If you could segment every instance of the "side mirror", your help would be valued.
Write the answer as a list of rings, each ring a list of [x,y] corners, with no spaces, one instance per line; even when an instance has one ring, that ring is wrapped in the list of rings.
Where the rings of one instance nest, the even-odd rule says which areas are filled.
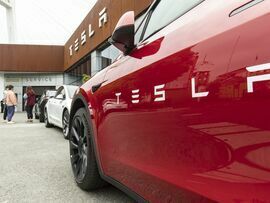
[[[111,38],[109,40],[110,43],[120,50],[125,54],[126,54],[131,51],[134,47],[135,26],[135,19],[134,12],[132,11],[128,11],[130,12],[127,12],[121,17],[116,26]]]

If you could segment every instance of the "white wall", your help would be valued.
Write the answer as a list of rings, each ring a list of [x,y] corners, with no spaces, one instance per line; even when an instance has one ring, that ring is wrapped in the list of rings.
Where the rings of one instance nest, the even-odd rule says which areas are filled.
[[[5,74],[4,81],[5,81],[4,85],[12,85],[14,86],[14,90],[18,95],[18,103],[17,108],[18,106],[18,111],[22,111],[22,106],[23,100],[22,102],[23,87],[26,86],[56,86],[56,88],[57,88],[62,85],[63,85],[63,74],[36,74],[32,73],[34,74]]]
[[[0,73],[0,102],[3,98],[4,84],[4,74],[2,73]]]

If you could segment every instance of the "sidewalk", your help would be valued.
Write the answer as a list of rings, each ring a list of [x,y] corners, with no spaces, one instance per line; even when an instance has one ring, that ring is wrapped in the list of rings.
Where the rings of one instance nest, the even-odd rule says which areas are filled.
[[[16,112],[13,118],[13,122],[14,120],[15,124],[8,124],[8,125],[23,124],[42,124],[38,121],[40,120],[33,119],[33,123],[27,123],[26,120],[27,122],[27,117],[26,112]],[[7,125],[7,124],[8,123],[4,122],[3,117],[3,113],[0,113],[0,126],[3,125]]]
[[[109,187],[93,192],[85,192],[79,189],[74,181],[69,158],[69,142],[63,138],[62,131],[57,128],[45,128],[44,123],[39,123],[37,119],[32,123],[26,123],[26,113],[16,113],[14,118],[15,124],[11,124],[3,123],[2,114],[0,114],[0,176],[0,203],[19,202],[132,202],[132,200],[123,193],[113,187]]]

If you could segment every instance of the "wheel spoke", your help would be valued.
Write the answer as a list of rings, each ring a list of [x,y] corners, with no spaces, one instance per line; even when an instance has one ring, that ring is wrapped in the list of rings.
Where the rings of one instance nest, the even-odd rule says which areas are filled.
[[[86,170],[85,169],[85,163],[86,161],[83,155],[81,158],[81,165],[80,170],[78,175],[79,177],[83,177],[83,175],[84,175]]]
[[[76,164],[77,160],[78,162],[79,156],[78,154],[74,154],[72,155],[71,156],[71,161],[72,165],[75,164]]]
[[[68,120],[67,115],[65,115],[63,120],[66,125],[68,124]]]
[[[70,145],[72,149],[78,149],[78,145],[74,143],[74,142],[70,140]]]
[[[82,126],[81,128],[82,132],[81,130],[82,134],[81,135],[82,141],[84,141],[85,135],[85,129],[83,125]]]
[[[73,126],[72,128],[73,134],[77,142],[79,142],[79,136],[75,128]]]
[[[85,174],[86,173],[87,165],[87,159],[86,155],[83,155],[83,159],[82,168],[82,173]]]
[[[84,128],[83,130],[84,126],[82,124],[80,119],[78,118],[76,118],[74,122],[74,127],[77,133],[79,139],[83,137],[83,133],[82,135]]]
[[[78,176],[80,172],[82,169],[82,157],[79,157],[79,158],[76,165],[75,174]]]
[[[68,127],[66,126],[64,131],[65,135],[68,135],[69,131]]]

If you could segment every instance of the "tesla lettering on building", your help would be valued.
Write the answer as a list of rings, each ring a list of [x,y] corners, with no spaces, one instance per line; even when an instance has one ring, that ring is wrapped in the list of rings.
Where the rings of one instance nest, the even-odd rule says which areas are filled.
[[[80,45],[82,46],[86,44],[87,40],[87,38],[92,38],[94,36],[95,32],[92,28],[92,24],[89,24],[88,28],[88,32],[85,31],[87,30],[82,30],[80,38],[76,38],[74,42],[74,44],[70,45],[69,49],[69,53],[71,57],[72,56],[74,51],[78,52],[79,50]],[[108,18],[107,9],[105,6],[99,13],[99,28],[101,28],[108,22]]]

